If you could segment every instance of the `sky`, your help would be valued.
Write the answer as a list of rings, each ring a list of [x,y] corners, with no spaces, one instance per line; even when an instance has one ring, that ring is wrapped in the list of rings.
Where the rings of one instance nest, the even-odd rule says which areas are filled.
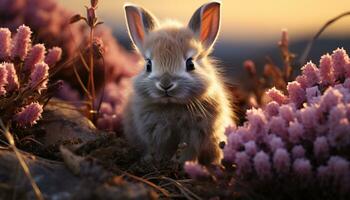
[[[243,0],[222,0],[222,23],[220,36],[221,40],[233,42],[257,43],[266,44],[264,43],[276,42],[279,38],[281,29],[287,29],[291,38],[295,40],[305,37],[310,37],[327,21],[343,12],[350,10],[350,0]],[[123,5],[127,2],[139,5],[150,11],[161,20],[169,19],[176,19],[186,24],[196,9],[208,1],[206,0],[178,0],[174,1],[158,0],[132,0],[128,1],[122,0],[99,0],[98,14],[99,18],[114,29],[119,34],[126,33]],[[343,37],[350,34],[350,16],[342,19],[325,31],[324,37],[331,36],[336,36]],[[84,6],[89,4],[90,0],[59,0],[61,4],[75,12],[85,14],[85,10]]]

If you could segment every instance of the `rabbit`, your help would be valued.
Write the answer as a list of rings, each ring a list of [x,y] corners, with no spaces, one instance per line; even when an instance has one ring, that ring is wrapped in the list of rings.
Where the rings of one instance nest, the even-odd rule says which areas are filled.
[[[195,11],[187,26],[174,21],[167,21],[162,24],[148,11],[138,6],[130,4],[125,5],[126,22],[130,38],[136,50],[144,59],[144,68],[133,80],[133,88],[124,112],[123,126],[127,140],[138,148],[144,153],[144,159],[154,159],[159,160],[174,158],[180,144],[186,144],[178,158],[178,162],[193,161],[206,165],[213,164],[219,164],[222,158],[222,151],[219,146],[219,142],[226,141],[225,127],[234,124],[235,116],[228,93],[224,88],[223,79],[213,60],[208,57],[218,36],[220,25],[220,12],[221,2],[208,2]]]

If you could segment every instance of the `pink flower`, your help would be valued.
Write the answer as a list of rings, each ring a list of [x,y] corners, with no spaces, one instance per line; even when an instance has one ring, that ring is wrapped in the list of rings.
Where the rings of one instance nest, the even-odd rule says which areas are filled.
[[[268,124],[268,125],[270,132],[270,133],[275,134],[279,136],[284,139],[287,139],[288,136],[287,125],[286,121],[280,116],[275,116],[271,118]]]
[[[40,93],[43,89],[46,89],[48,80],[48,72],[49,68],[47,64],[43,62],[35,64],[34,68],[30,76],[30,78],[29,85],[31,89],[36,90]]]
[[[334,178],[336,182],[338,182],[342,181],[342,179],[348,176],[350,176],[350,166],[349,161],[348,161],[342,157],[338,156],[332,156],[328,161],[328,166],[329,166],[332,177]]]
[[[346,73],[345,68],[345,66],[348,62],[349,64],[349,58],[346,52],[343,48],[339,49],[339,48],[334,51],[333,50],[332,58],[334,70],[334,74],[336,79],[340,79],[340,78],[344,77],[345,73]]]
[[[242,143],[242,139],[240,135],[235,133],[233,133],[229,135],[228,140],[228,144],[226,145],[228,145],[233,149],[237,150],[241,147]]]
[[[340,120],[347,117],[346,109],[344,105],[345,104],[338,104],[330,110],[328,117],[328,126],[331,128],[333,128],[339,125]]]
[[[35,64],[36,64],[43,61],[45,56],[46,50],[44,45],[42,44],[37,44],[33,46],[29,52],[29,53],[25,60],[24,69],[25,71],[30,72],[33,70]]]
[[[302,158],[305,156],[305,150],[302,145],[297,145],[293,147],[292,151],[292,155],[293,159]]]
[[[250,75],[254,75],[256,74],[256,70],[255,63],[251,60],[247,60],[245,61],[244,61],[243,65],[245,69],[249,72]]]
[[[293,170],[296,175],[301,178],[306,179],[306,180],[312,176],[312,167],[310,161],[306,159],[302,158],[299,158],[295,160],[293,164]]]
[[[318,88],[318,86],[316,86],[312,87],[306,88],[306,97],[308,102],[311,103],[312,103],[313,98],[318,97],[322,94],[321,93]]]
[[[47,63],[50,67],[54,65],[61,59],[62,55],[62,49],[58,47],[54,47],[51,49],[49,49],[48,53],[45,58],[45,63]]]
[[[308,85],[308,81],[306,76],[304,75],[300,75],[296,77],[295,80],[297,82],[300,84],[301,88],[305,89],[305,87],[306,89]]]
[[[284,120],[286,120],[288,122],[293,121],[295,118],[295,108],[294,110],[293,105],[287,104],[285,105],[280,106],[279,111],[280,116],[282,116]]]
[[[252,164],[250,160],[250,156],[248,156],[246,152],[238,152],[237,154],[236,152],[235,163],[237,167],[237,174],[240,175],[245,175],[251,172],[252,170]]]
[[[299,108],[306,99],[306,95],[305,91],[298,82],[294,81],[288,83],[287,88],[289,95],[290,101],[294,103]]]
[[[337,105],[338,104],[342,101],[343,96],[340,91],[331,87],[329,87],[324,93],[321,98],[320,102],[320,106],[319,110],[322,112],[328,112],[332,107]]]
[[[41,117],[43,110],[42,106],[38,103],[32,103],[28,105],[21,109],[21,111],[17,113],[14,117],[14,121],[20,126],[22,127],[31,126],[37,123],[37,122]]]
[[[11,44],[11,33],[8,28],[0,28],[0,59],[3,59],[9,57]]]
[[[262,110],[261,109],[257,109],[253,108],[246,111],[248,112],[246,113],[248,121],[249,121],[250,125],[250,129],[252,132],[258,134],[256,135],[260,137],[263,136],[265,134],[265,130],[266,118]]]
[[[246,155],[253,156],[256,154],[257,150],[257,146],[255,142],[256,141],[248,141],[248,142],[244,144],[244,148],[246,153],[248,154]]]
[[[14,39],[12,48],[11,53],[12,58],[18,58],[23,61],[26,56],[28,51],[31,44],[31,40],[30,38],[32,33],[29,27],[24,25],[22,25],[17,29],[17,33]]]
[[[278,104],[282,104],[286,102],[287,98],[280,90],[278,90],[274,87],[270,89],[266,92],[267,96],[269,96],[272,100],[277,102]]]
[[[314,154],[317,159],[324,159],[328,157],[329,155],[329,146],[327,140],[327,138],[323,136],[319,137],[318,136],[314,142],[313,147]]]
[[[345,118],[339,120],[338,125],[330,128],[328,136],[328,140],[331,146],[336,147],[336,146],[340,147],[349,145],[350,143],[350,126],[349,119]]]
[[[266,105],[264,111],[265,109],[265,112],[268,117],[272,117],[278,115],[279,109],[279,104],[277,102],[273,101],[270,102]]]
[[[321,84],[325,86],[332,85],[335,83],[334,70],[332,61],[332,57],[328,54],[322,56],[320,62],[320,66],[319,70],[320,72],[320,76]]]
[[[245,142],[252,140],[255,140],[256,138],[255,133],[252,132],[249,128],[245,127],[238,127],[235,133],[239,135],[244,143]]]
[[[300,117],[301,122],[305,128],[310,129],[315,128],[318,124],[318,120],[317,109],[314,107],[308,107],[304,108],[299,111]]]
[[[311,87],[318,83],[319,81],[319,71],[315,64],[311,63],[313,62],[308,62],[306,65],[301,68],[302,72],[302,74],[306,77],[306,81],[307,87]]]
[[[19,83],[17,74],[14,66],[13,63],[4,63],[5,66],[7,71],[7,81],[8,83],[6,87],[6,91],[8,92],[12,92],[18,89],[19,87]]]
[[[304,133],[304,129],[303,125],[296,121],[291,121],[289,124],[288,130],[289,136],[289,141],[295,144],[296,143],[298,143],[302,137]]]
[[[281,138],[275,135],[270,135],[268,142],[267,142],[271,151],[271,152],[275,152],[278,148],[284,148],[284,143]]]
[[[285,174],[289,172],[290,164],[291,166],[289,154],[286,150],[287,149],[282,148],[278,148],[275,152],[273,156],[273,164],[276,171],[281,174]]]
[[[271,166],[269,155],[262,151],[261,151],[257,153],[253,159],[255,171],[256,171],[259,178],[262,179],[268,179],[272,177]]]
[[[209,173],[206,168],[202,166],[197,163],[191,161],[187,161],[186,163],[185,161],[184,168],[185,172],[193,179],[197,179],[204,178],[209,176]]]
[[[4,64],[0,64],[0,96],[2,96],[6,94],[6,92],[5,87],[8,82],[7,83],[7,79],[8,73]]]

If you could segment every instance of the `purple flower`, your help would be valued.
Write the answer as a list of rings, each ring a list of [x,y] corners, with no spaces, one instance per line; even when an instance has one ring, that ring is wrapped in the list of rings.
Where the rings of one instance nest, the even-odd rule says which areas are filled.
[[[7,83],[8,83],[6,87],[6,91],[8,92],[12,92],[18,89],[19,87],[19,83],[17,74],[14,66],[13,63],[4,63],[5,66],[7,71]]]
[[[276,103],[282,104],[286,102],[287,98],[280,90],[278,90],[274,87],[270,89],[266,92],[266,93],[272,100],[278,102]]]
[[[332,156],[328,161],[328,165],[330,169],[331,176],[334,178],[335,182],[341,183],[344,179],[349,177],[350,175],[350,166],[349,161],[339,156]]]
[[[340,91],[331,87],[329,87],[324,93],[321,98],[320,102],[320,106],[319,110],[322,112],[327,112],[333,107],[340,103],[342,100],[343,96]]]
[[[17,30],[17,34],[16,34],[14,39],[12,48],[11,53],[12,58],[18,58],[23,61],[26,56],[28,51],[31,44],[31,40],[30,38],[32,33],[29,27],[24,25],[21,25]]]
[[[31,103],[23,108],[14,116],[14,120],[18,125],[22,127],[31,126],[37,123],[37,122],[41,117],[43,110],[42,106],[38,103]]]
[[[36,64],[40,62],[44,61],[44,59],[46,51],[45,46],[42,44],[37,44],[33,46],[29,52],[29,53],[25,60],[24,69],[25,71],[30,72],[32,71],[35,65]]]
[[[278,148],[275,152],[273,156],[273,163],[274,167],[277,172],[278,173],[282,174],[286,174],[290,171],[289,170],[291,164],[290,161],[290,157],[288,152],[283,148]]]
[[[306,81],[307,87],[311,87],[318,83],[319,81],[319,71],[315,64],[314,64],[311,62],[310,62],[306,64],[306,65],[301,68],[302,72],[302,74],[306,77]]]
[[[302,158],[305,156],[305,150],[302,145],[297,145],[293,147],[292,151],[292,155],[293,159]]]
[[[4,64],[0,64],[0,96],[2,96],[6,94],[6,90],[5,87],[8,82],[7,79],[8,73]]]
[[[318,88],[318,86],[316,86],[312,87],[306,88],[306,97],[308,102],[312,103],[313,100],[316,96],[316,98],[320,96],[321,94],[321,93]]]
[[[265,130],[264,127],[267,121],[266,122],[266,118],[262,110],[261,109],[257,109],[253,108],[249,110],[248,109],[247,114],[246,112],[247,118],[250,124],[250,130],[255,133],[260,137],[264,135],[265,134]]]
[[[242,151],[244,152],[240,152],[236,153],[235,159],[237,174],[240,175],[244,175],[249,174],[252,170],[252,164],[250,160],[250,156],[248,156],[246,152]]]
[[[265,112],[268,117],[272,117],[278,115],[279,111],[279,104],[277,102],[273,101],[269,102],[265,107]]]
[[[256,171],[259,178],[262,179],[268,179],[272,177],[271,165],[269,155],[262,151],[261,151],[257,153],[253,159],[255,171]]]
[[[339,48],[334,51],[333,50],[332,58],[334,70],[334,74],[336,79],[340,79],[340,78],[344,77],[345,73],[346,73],[345,68],[345,66],[348,62],[349,64],[349,58],[346,52],[343,48]]]
[[[328,54],[321,56],[320,65],[320,70],[319,68],[320,74],[321,84],[326,86],[331,85],[335,83],[334,71],[332,57]]]
[[[284,104],[286,105],[281,105],[279,108],[279,113],[283,118],[285,120],[288,122],[293,121],[295,118],[295,110],[294,106],[289,104]]]
[[[280,137],[274,135],[270,135],[269,140],[267,143],[269,144],[269,149],[270,147],[271,152],[275,152],[278,148],[284,148],[284,143]]]
[[[287,88],[289,95],[290,101],[296,105],[299,108],[306,99],[306,93],[305,91],[298,82],[294,81],[288,83]]]
[[[303,136],[305,130],[304,129],[303,125],[296,121],[291,121],[289,124],[288,130],[289,136],[289,141],[295,144],[300,141],[300,140]]]
[[[30,75],[30,79],[29,84],[30,88],[39,92],[40,94],[42,90],[46,89],[48,81],[48,72],[49,68],[47,64],[43,62],[42,62],[40,63],[35,64],[34,68],[31,74]]]
[[[313,147],[314,154],[317,159],[324,159],[328,157],[329,155],[329,146],[327,140],[327,138],[323,136],[319,137],[318,136],[314,142]]]
[[[256,141],[248,141],[248,142],[244,144],[244,148],[246,153],[248,154],[246,155],[253,156],[257,153],[258,148],[257,150],[257,146],[255,142]]]
[[[197,179],[204,178],[209,176],[209,173],[206,168],[202,166],[197,163],[191,161],[187,161],[186,163],[185,161],[184,169],[187,174],[193,179]]]
[[[0,59],[4,59],[8,57],[9,57],[11,44],[11,33],[9,29],[5,28],[0,28]]]
[[[54,65],[61,59],[62,55],[62,49],[58,47],[54,47],[51,49],[49,49],[47,54],[45,58],[45,63],[47,63],[50,67]]]
[[[268,125],[270,132],[270,133],[275,134],[281,137],[281,138],[286,139],[288,138],[287,123],[281,116],[275,116],[271,118]]]
[[[295,174],[299,177],[304,179],[305,180],[306,180],[312,176],[312,167],[310,161],[306,159],[302,158],[299,158],[295,160],[293,164],[293,170]]]

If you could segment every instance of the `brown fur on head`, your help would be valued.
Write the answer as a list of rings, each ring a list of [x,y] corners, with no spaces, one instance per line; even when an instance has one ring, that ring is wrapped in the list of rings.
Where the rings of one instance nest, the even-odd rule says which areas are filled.
[[[184,26],[177,23],[169,22],[163,25],[159,25],[158,20],[149,12],[142,8],[131,5],[125,5],[127,23],[130,36],[135,46],[139,52],[145,59],[145,69],[135,78],[134,87],[136,93],[147,101],[157,103],[188,103],[195,99],[206,97],[221,82],[217,76],[217,70],[206,56],[210,53],[219,31],[220,21],[220,3],[214,2],[203,5],[193,15],[188,25]]]

